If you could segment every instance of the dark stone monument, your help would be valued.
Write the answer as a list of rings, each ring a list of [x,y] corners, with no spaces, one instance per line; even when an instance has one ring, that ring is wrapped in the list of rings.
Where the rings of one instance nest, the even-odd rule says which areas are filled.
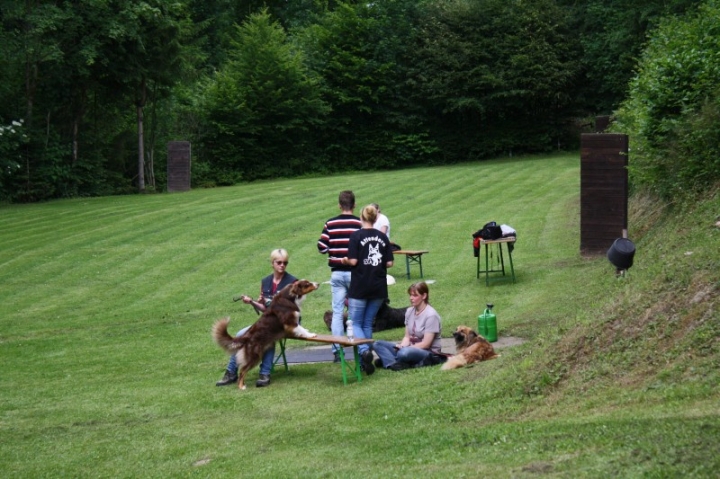
[[[621,134],[581,134],[581,233],[580,250],[583,255],[605,254],[617,238],[627,238],[628,196],[628,136]]]
[[[173,141],[168,143],[167,170],[167,192],[176,192],[189,191],[191,188],[191,144],[187,141]]]

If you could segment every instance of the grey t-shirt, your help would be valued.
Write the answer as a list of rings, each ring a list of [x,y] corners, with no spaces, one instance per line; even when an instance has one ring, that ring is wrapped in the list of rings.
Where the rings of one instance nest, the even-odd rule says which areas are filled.
[[[420,314],[415,314],[415,309],[411,307],[407,309],[405,316],[405,323],[407,332],[413,345],[422,341],[423,338],[426,333],[436,333],[436,334],[430,349],[438,354],[441,350],[441,319],[436,310],[428,304]]]

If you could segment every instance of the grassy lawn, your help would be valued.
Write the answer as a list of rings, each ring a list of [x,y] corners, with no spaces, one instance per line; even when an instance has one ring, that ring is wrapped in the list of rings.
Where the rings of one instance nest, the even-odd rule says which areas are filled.
[[[720,277],[720,230],[712,225],[720,211],[718,194],[669,214],[652,200],[633,198],[630,233],[638,248],[634,267],[620,280],[604,257],[584,258],[579,255],[579,155],[513,158],[446,167],[266,182],[176,194],[94,198],[0,207],[0,476],[5,477],[438,477],[715,477],[720,469],[720,329],[717,306]],[[325,220],[338,213],[337,196],[341,189],[355,190],[359,208],[377,201],[392,222],[392,239],[406,249],[429,249],[423,260],[425,279],[431,279],[431,302],[442,316],[445,338],[460,324],[474,326],[487,301],[494,303],[500,335],[523,337],[524,344],[502,350],[501,358],[453,372],[430,368],[399,372],[380,371],[358,384],[343,385],[338,364],[291,365],[289,373],[277,371],[270,388],[254,388],[257,369],[250,373],[248,390],[215,387],[228,357],[210,340],[210,327],[217,318],[230,315],[232,332],[256,320],[252,308],[231,301],[236,294],[258,294],[260,278],[270,272],[269,252],[280,246],[290,251],[289,273],[321,283],[329,279],[329,268],[315,246]],[[492,219],[518,230],[514,259],[517,282],[476,280],[471,234]],[[324,285],[304,302],[303,325],[314,332],[327,333],[321,316],[330,306],[330,286]],[[406,288],[418,275],[406,280],[403,256],[391,270],[398,283],[389,289],[392,306],[408,305]],[[378,332],[378,339],[398,339],[402,330]]]

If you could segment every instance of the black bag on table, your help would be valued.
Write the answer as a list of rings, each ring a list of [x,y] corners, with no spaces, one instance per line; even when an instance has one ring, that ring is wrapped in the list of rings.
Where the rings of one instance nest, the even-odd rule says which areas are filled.
[[[496,222],[492,221],[484,225],[482,229],[473,234],[473,238],[481,238],[484,240],[493,240],[498,239],[502,237],[502,230],[500,226]]]

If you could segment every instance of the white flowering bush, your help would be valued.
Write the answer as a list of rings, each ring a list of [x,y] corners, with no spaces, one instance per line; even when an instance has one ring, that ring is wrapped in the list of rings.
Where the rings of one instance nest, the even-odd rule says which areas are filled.
[[[0,179],[6,177],[10,176],[16,172],[21,168],[22,152],[22,146],[26,144],[28,140],[24,127],[24,120],[13,120],[9,125],[0,125]]]

